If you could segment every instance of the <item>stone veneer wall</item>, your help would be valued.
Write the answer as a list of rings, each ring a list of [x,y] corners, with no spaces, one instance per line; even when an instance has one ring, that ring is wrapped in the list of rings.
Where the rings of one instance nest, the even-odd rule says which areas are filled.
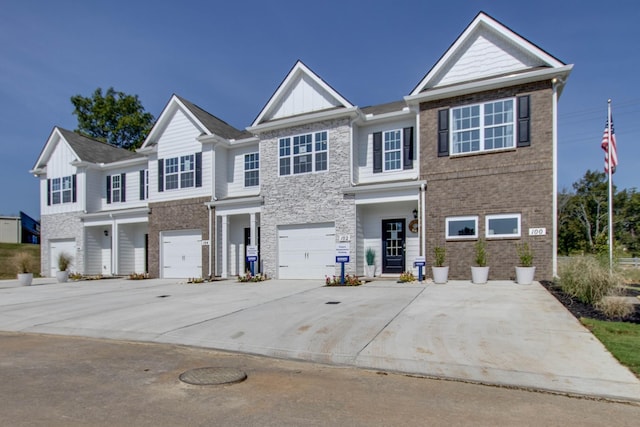
[[[490,268],[490,279],[510,279],[514,277],[518,259],[515,248],[516,243],[528,242],[534,252],[534,264],[537,268],[535,280],[552,279],[553,199],[552,95],[551,82],[545,81],[441,100],[421,104],[420,121],[420,138],[422,146],[421,178],[428,181],[426,197],[427,213],[426,227],[427,239],[427,261],[433,263],[433,246],[446,246],[451,279],[470,279],[470,269],[475,255],[474,246],[476,240],[445,241],[445,218],[452,216],[478,215],[478,236],[485,237],[485,217],[489,214],[521,213],[521,239],[487,239],[488,264]],[[452,157],[437,157],[437,114],[440,109],[522,95],[530,95],[530,128],[531,146],[496,152]],[[546,227],[546,236],[527,236],[530,227]]]
[[[209,221],[208,207],[204,204],[210,201],[209,197],[196,198],[153,203],[149,204],[150,211],[149,218],[149,246],[148,250],[149,276],[156,278],[160,276],[159,272],[160,232],[170,230],[200,229],[202,232],[202,239],[213,241],[209,235]],[[208,277],[209,251],[209,246],[202,246],[202,277]],[[215,218],[215,212],[212,211],[212,217]],[[212,253],[212,258],[216,255]]]
[[[49,277],[51,268],[50,261],[50,240],[67,239],[75,239],[76,249],[75,253],[70,255],[74,256],[73,267],[74,272],[84,273],[84,227],[80,218],[81,212],[70,213],[47,215],[43,215],[40,220],[42,241],[41,242],[41,275],[44,277]]]
[[[276,277],[278,263],[277,226],[286,225],[335,222],[336,235],[348,235],[352,236],[351,249],[351,262],[345,265],[345,273],[356,274],[356,212],[354,195],[344,195],[341,190],[350,186],[350,146],[351,142],[349,120],[345,118],[314,123],[265,133],[261,135],[260,154],[261,193],[264,197],[264,204],[261,211],[261,254],[264,272],[271,277]],[[319,131],[328,131],[328,171],[315,173],[279,177],[279,138]],[[338,266],[335,274],[339,274]]]

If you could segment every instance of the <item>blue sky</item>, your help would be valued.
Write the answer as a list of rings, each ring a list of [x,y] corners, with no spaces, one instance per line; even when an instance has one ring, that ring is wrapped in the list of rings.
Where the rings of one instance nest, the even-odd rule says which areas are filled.
[[[174,92],[239,128],[248,127],[298,58],[351,102],[362,107],[402,99],[418,83],[481,9],[567,64],[576,64],[559,103],[559,188],[568,188],[589,169],[602,171],[603,153],[599,146],[606,119],[607,99],[612,99],[620,165],[613,179],[618,188],[640,188],[640,91],[637,84],[640,65],[640,3],[633,1],[550,1],[521,2],[507,1],[371,1],[327,0],[320,2],[285,1],[142,1],[0,0],[0,143],[3,149],[0,159],[0,215],[15,215],[21,210],[39,219],[38,181],[29,173],[54,125],[73,130],[77,124],[69,98],[77,93],[87,97],[99,86],[138,95],[146,109],[157,117]]]

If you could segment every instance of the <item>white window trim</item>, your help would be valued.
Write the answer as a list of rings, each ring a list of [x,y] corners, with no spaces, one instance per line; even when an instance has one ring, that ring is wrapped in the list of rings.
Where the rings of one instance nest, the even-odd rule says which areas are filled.
[[[167,191],[171,191],[180,189],[180,157],[173,157],[164,159],[164,189]],[[168,177],[176,177],[177,181],[177,186],[174,188],[169,188],[168,183]],[[176,161],[175,165],[176,171],[169,173],[169,167],[168,163],[174,160]]]
[[[453,216],[445,218],[445,238],[448,240],[455,240],[474,239],[478,239],[478,232],[479,216]],[[475,227],[475,235],[468,235],[458,236],[460,235],[451,236],[448,234],[449,230],[449,223],[455,221],[467,221],[471,220],[475,221],[476,226]]]
[[[516,140],[517,136],[517,101],[516,97],[510,97],[508,98],[497,99],[479,103],[458,106],[450,108],[449,115],[450,130],[449,133],[449,150],[450,156],[462,156],[488,152],[512,150],[516,148],[517,144]],[[500,102],[508,101],[511,100],[513,104],[513,119],[511,123],[513,127],[512,140],[512,145],[508,147],[504,147],[488,149],[485,148],[485,143],[484,132],[486,128],[484,124],[484,113],[485,105]],[[478,128],[480,132],[480,150],[454,153],[454,111],[463,108],[471,108],[475,106],[480,106],[480,123]],[[493,125],[489,127],[498,127]],[[472,130],[477,128],[468,128]]]
[[[521,213],[512,213],[510,214],[500,214],[486,215],[485,220],[485,234],[487,239],[506,238],[520,238],[522,233],[521,217]],[[506,218],[517,218],[517,224],[518,232],[510,234],[490,234],[489,221],[493,219],[503,219]]]
[[[144,174],[144,200],[147,200],[149,197],[149,169],[145,169]]]
[[[278,176],[282,177],[321,173],[329,172],[329,132],[326,130],[319,130],[278,138],[278,143],[277,147],[278,151],[278,161],[277,165],[278,171]],[[303,136],[310,135],[312,136],[311,146],[312,145],[311,151],[303,154],[294,154],[294,138]],[[294,158],[311,153],[311,171],[294,173]],[[326,153],[327,157],[326,161],[327,165],[326,169],[320,170],[316,170],[316,155],[320,153]],[[326,133],[326,150],[316,150],[316,134]],[[282,174],[280,167],[280,159],[289,158],[289,174]],[[280,146],[281,142],[288,139],[289,141],[289,155],[283,156],[280,155]]]
[[[390,129],[382,132],[382,159],[383,173],[386,172],[390,173],[401,172],[404,170],[404,134],[403,129]],[[399,137],[400,145],[397,150],[386,150],[385,141],[385,134],[399,132],[400,138]],[[387,169],[386,154],[391,151],[393,152],[398,151],[400,156],[400,167],[396,169]]]
[[[52,178],[51,181],[51,204],[53,205],[58,204],[62,204],[62,178]],[[58,190],[54,189],[54,187],[56,183],[56,180],[58,185]],[[55,195],[57,194],[58,196],[58,201],[55,200]]]
[[[119,174],[114,174],[116,175],[111,175],[111,193],[110,197],[111,203],[118,203],[122,202],[121,197],[121,175]],[[116,180],[117,182],[117,187],[115,184]],[[116,199],[117,196],[117,201]]]
[[[260,186],[260,163],[259,152],[252,152],[250,153],[245,153],[243,159],[244,174],[243,179],[243,183],[245,188],[254,188]],[[247,172],[252,172],[257,170],[258,174],[258,183],[254,185],[247,185]],[[257,163],[256,167],[251,169],[247,169],[247,156],[251,156],[253,155],[258,156],[255,162]]]

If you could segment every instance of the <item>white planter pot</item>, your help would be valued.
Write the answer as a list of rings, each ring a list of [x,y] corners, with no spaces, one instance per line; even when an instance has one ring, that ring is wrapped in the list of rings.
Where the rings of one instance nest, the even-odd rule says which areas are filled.
[[[516,267],[516,280],[517,284],[528,285],[532,283],[534,279],[535,271],[536,267]]]
[[[472,275],[472,283],[477,284],[484,284],[488,282],[489,267],[473,267],[472,265],[471,269]]]
[[[17,275],[18,282],[19,280],[20,285],[25,286],[30,286],[32,283],[33,277],[33,273],[21,273]]]
[[[448,279],[448,276],[449,266],[439,267],[433,267],[432,265],[432,271],[434,283],[439,284],[443,284],[447,283]]]
[[[365,276],[367,277],[371,277],[371,278],[375,277],[376,270],[376,266],[374,265],[366,265],[365,268]]]
[[[59,284],[60,283],[67,282],[69,274],[68,271],[57,271],[56,274],[56,278]]]

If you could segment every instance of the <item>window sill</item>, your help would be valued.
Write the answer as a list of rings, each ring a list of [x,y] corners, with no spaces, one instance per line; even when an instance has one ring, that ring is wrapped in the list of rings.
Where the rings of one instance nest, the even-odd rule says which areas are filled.
[[[449,157],[454,158],[461,158],[481,155],[510,152],[514,152],[518,149],[515,147],[508,147],[510,148],[505,148],[489,150],[471,152],[467,153],[462,153],[450,154]]]

